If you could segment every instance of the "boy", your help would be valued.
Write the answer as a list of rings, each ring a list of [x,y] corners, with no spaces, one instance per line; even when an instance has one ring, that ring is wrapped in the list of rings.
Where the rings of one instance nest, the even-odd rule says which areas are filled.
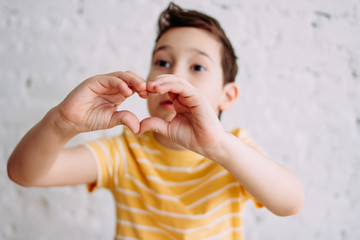
[[[219,120],[220,112],[230,108],[239,91],[233,82],[237,71],[236,59],[232,46],[216,20],[199,12],[184,10],[171,3],[159,18],[159,34],[154,48],[151,68],[146,82],[133,72],[116,72],[92,77],[84,81],[67,96],[64,101],[49,111],[47,115],[24,136],[9,159],[8,172],[11,179],[24,186],[50,186],[88,184],[90,191],[99,187],[110,188],[116,203],[117,215],[116,239],[242,239],[241,212],[245,202],[252,198],[258,207],[264,206],[274,213],[283,216],[294,214],[300,210],[303,202],[303,190],[300,182],[292,173],[252,148],[249,140],[243,136],[243,130],[237,129],[230,133],[224,131]],[[63,149],[64,145],[78,133],[110,128],[121,124],[126,126],[122,135],[96,141],[72,148]],[[148,100],[149,118],[139,121],[131,111],[117,111],[118,106],[134,93]]]

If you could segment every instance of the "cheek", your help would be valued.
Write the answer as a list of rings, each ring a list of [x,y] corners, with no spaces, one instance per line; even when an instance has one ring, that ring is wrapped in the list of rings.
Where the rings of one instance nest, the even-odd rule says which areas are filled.
[[[217,109],[220,103],[221,98],[222,96],[222,92],[217,89],[216,90],[209,94],[208,94],[207,98],[212,106]]]
[[[156,69],[155,67],[151,67],[146,80],[148,82],[152,80],[159,75],[166,73],[167,73],[165,69]]]
[[[146,81],[147,79],[147,82],[151,81],[156,75],[159,75],[155,72],[157,72],[154,68],[154,66],[150,66],[150,68]]]
[[[222,91],[223,87],[222,84],[218,84],[214,85],[208,84],[207,86],[203,86],[201,93],[202,91],[202,93],[213,107],[216,109],[218,108],[222,95]]]
[[[148,109],[151,110],[155,104],[155,102],[154,95],[150,94],[149,95],[149,96],[147,100]]]
[[[152,116],[153,116],[157,115],[158,111],[159,104],[161,100],[160,97],[162,95],[156,94],[150,94],[147,100],[147,105],[149,114]]]

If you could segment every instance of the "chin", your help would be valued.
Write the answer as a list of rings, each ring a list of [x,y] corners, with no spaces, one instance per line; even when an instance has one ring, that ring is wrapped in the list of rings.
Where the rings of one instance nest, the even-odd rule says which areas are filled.
[[[156,117],[168,122],[172,120],[175,116],[176,115],[176,111],[173,109],[168,109],[161,107],[163,106],[161,106],[155,107],[149,107],[149,113],[151,117]]]
[[[176,113],[168,113],[170,114],[165,114],[160,116],[156,116],[167,122],[169,122],[175,117]]]
[[[175,116],[175,114],[169,116],[167,116],[163,118],[161,118],[165,121],[170,122]]]

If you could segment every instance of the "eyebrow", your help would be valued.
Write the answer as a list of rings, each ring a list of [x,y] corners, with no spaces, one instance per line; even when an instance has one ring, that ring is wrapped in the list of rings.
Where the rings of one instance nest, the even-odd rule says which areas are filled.
[[[213,62],[213,59],[206,53],[202,51],[195,48],[191,48],[187,50],[195,52],[206,57],[211,61]],[[169,49],[169,48],[171,49],[172,47],[168,45],[162,45],[164,46],[160,46],[154,49],[152,56],[154,56],[156,52],[163,50]]]
[[[172,48],[171,47],[167,45],[162,45],[164,46],[160,46],[154,49],[152,55],[153,57],[155,54],[155,53],[161,50],[164,50],[168,48]]]

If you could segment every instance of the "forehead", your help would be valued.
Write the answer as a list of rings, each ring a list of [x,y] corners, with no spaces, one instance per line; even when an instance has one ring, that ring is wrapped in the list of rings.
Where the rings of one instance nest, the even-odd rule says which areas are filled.
[[[185,51],[191,49],[195,49],[201,52],[203,52],[215,59],[221,59],[221,52],[222,46],[219,40],[213,35],[209,32],[205,30],[197,28],[191,27],[177,27],[168,30],[163,34],[155,45],[155,50],[164,46],[170,47],[172,49],[180,51]]]

